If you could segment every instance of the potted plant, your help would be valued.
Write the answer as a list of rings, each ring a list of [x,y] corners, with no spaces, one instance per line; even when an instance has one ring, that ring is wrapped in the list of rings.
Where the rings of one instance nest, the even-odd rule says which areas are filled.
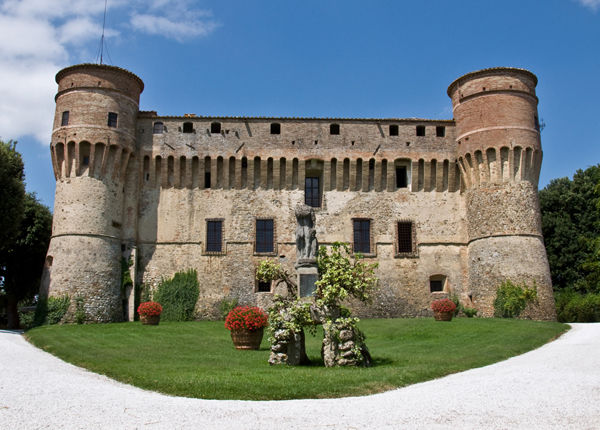
[[[163,311],[161,304],[156,302],[151,301],[149,302],[145,302],[140,304],[137,311],[140,316],[140,320],[143,325],[158,325],[160,321],[160,315]]]
[[[225,320],[225,327],[230,331],[233,342],[236,349],[246,349],[255,350],[259,349],[264,333],[264,329],[268,324],[268,315],[258,307],[242,306],[237,307],[230,311]]]
[[[456,309],[456,304],[452,300],[448,299],[443,299],[437,300],[430,305],[434,312],[434,317],[436,321],[451,321],[454,313]]]

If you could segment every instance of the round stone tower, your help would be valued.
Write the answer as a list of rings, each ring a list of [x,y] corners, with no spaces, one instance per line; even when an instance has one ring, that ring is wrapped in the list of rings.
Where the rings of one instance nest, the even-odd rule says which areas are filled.
[[[457,155],[465,192],[469,245],[469,294],[483,316],[492,316],[496,288],[506,279],[519,284],[524,282],[531,287],[535,281],[538,293],[538,301],[525,316],[545,320],[556,320],[556,316],[549,267],[541,230],[541,220],[537,189],[542,157],[536,91],[537,77],[529,71],[511,68],[492,68],[469,73],[455,80],[448,88],[448,94],[452,99],[456,130]]]
[[[139,97],[144,87],[142,80],[129,71],[113,66],[90,64],[82,64],[65,68],[57,73],[58,92],[55,98],[56,109],[51,146],[51,153],[56,182],[53,231],[41,287],[41,295],[56,296],[67,294],[71,297],[71,316],[74,309],[74,297],[83,297],[87,321],[110,322],[123,320],[123,299],[120,286],[122,253],[121,249],[125,174],[135,155],[136,137],[136,122],[139,105]]]

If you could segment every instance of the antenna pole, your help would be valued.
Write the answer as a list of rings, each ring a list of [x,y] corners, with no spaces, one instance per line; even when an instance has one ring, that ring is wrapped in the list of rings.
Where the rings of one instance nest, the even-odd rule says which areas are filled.
[[[107,4],[107,0],[105,0],[105,7],[103,21],[103,25],[101,41],[100,58],[100,65],[104,64],[103,63],[103,52],[104,48],[103,47],[104,43],[105,25],[106,20]]]

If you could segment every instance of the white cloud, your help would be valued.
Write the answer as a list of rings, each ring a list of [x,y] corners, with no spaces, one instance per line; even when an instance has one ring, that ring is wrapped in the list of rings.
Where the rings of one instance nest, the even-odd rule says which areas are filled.
[[[49,142],[54,112],[54,97],[56,90],[55,73],[65,66],[79,62],[90,62],[89,53],[96,48],[95,39],[100,40],[104,2],[96,0],[5,0],[0,2],[0,134],[5,140],[31,135],[44,144]],[[117,39],[123,33],[131,30],[182,41],[207,35],[219,25],[212,20],[210,12],[197,9],[191,0],[111,0],[108,4],[107,22],[111,24],[105,31],[106,38]],[[80,52],[86,52],[85,58],[80,56]]]
[[[576,0],[576,1],[589,8],[595,11],[600,7],[600,0]]]

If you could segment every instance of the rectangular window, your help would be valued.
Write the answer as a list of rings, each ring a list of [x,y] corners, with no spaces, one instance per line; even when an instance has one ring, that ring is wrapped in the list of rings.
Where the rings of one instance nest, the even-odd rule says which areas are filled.
[[[398,253],[414,253],[413,244],[413,221],[401,221],[397,223],[398,249]]]
[[[112,127],[115,128],[117,127],[117,123],[118,115],[117,113],[109,112],[108,117],[108,127]]]
[[[163,134],[164,128],[164,124],[161,122],[155,122],[153,126],[153,134]]]
[[[397,125],[390,125],[389,128],[389,135],[392,136],[398,136],[399,134],[399,126]]]
[[[266,282],[258,281],[257,286],[257,292],[271,292],[271,282]]]
[[[281,125],[278,123],[272,123],[270,126],[270,133],[273,134],[280,134],[281,130]]]
[[[416,126],[416,136],[425,136],[425,126]]]
[[[354,252],[360,252],[366,254],[371,253],[370,232],[370,220],[358,219],[353,220],[354,240]]]
[[[330,127],[330,135],[339,135],[340,133],[340,125],[338,124],[331,124]]]
[[[439,137],[445,137],[445,127],[443,126],[437,126],[436,129],[436,136]]]
[[[274,221],[271,219],[266,219],[262,220],[258,219],[256,221],[256,243],[255,245],[257,253],[270,253],[274,252]]]
[[[320,201],[319,184],[319,177],[305,177],[305,204],[312,207],[320,207],[321,205]]]
[[[443,281],[441,280],[430,280],[430,292],[443,292]]]
[[[61,126],[65,126],[69,125],[69,111],[64,111],[62,114]]]
[[[221,133],[221,123],[217,122],[213,122],[212,124],[211,122],[211,134],[217,134]]]
[[[211,172],[205,172],[204,184],[204,188],[209,189],[211,188]]]
[[[193,123],[189,122],[187,122],[183,124],[183,133],[192,133],[194,132]]]
[[[396,187],[399,188],[407,188],[408,186],[407,169],[404,165],[400,167],[396,167]]]
[[[222,221],[207,221],[207,233],[206,252],[213,252],[218,253],[222,252]]]
[[[83,159],[83,165],[85,166],[89,165],[89,156],[84,156]]]

